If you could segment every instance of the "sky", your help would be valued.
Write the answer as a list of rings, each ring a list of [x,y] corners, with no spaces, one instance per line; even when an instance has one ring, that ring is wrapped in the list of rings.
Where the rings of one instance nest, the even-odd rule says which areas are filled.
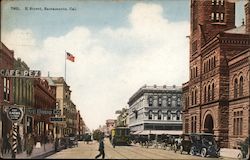
[[[139,88],[145,84],[151,86],[155,84],[159,86],[166,85],[170,86],[175,85],[179,86],[188,81],[189,55],[189,40],[185,37],[189,35],[189,0],[89,0],[2,0],[1,5],[1,40],[10,50],[14,50],[15,58],[19,57],[29,65],[30,69],[42,70],[42,77],[49,75],[53,77],[64,77],[65,73],[65,50],[75,56],[75,62],[66,61],[66,81],[72,91],[71,99],[75,104],[87,126],[92,130],[104,125],[107,119],[113,119],[117,118],[116,111],[128,106],[127,101]],[[236,26],[240,25],[244,17],[243,0],[236,0]],[[47,7],[61,10],[46,10]]]

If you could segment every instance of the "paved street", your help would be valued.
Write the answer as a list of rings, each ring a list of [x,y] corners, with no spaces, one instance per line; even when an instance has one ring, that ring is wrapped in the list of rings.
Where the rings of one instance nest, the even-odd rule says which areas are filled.
[[[203,159],[199,156],[195,156],[187,155],[187,153],[182,154],[178,153],[174,153],[174,151],[165,150],[161,149],[149,148],[144,148],[138,145],[128,146],[116,146],[114,149],[111,145],[108,139],[105,139],[105,155],[106,153],[105,159]],[[94,158],[98,153],[99,155],[98,146],[98,142],[94,141],[88,144],[86,144],[82,141],[81,143],[80,141],[78,147],[74,148],[71,148],[63,150],[46,158],[55,159],[65,159],[69,158],[94,159]],[[204,159],[208,159],[209,158],[202,158]]]

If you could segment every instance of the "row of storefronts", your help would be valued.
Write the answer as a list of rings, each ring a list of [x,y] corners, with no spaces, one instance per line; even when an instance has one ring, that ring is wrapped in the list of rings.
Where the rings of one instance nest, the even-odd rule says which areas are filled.
[[[85,124],[81,116],[80,112],[72,101],[71,98],[71,92],[70,87],[65,81],[63,77],[42,77],[33,75],[28,77],[30,69],[27,64],[20,59],[14,57],[14,51],[10,50],[1,42],[0,51],[0,69],[7,72],[5,74],[1,74],[0,79],[0,111],[1,109],[0,118],[0,135],[1,143],[7,139],[12,133],[12,123],[7,116],[8,107],[15,106],[22,108],[24,112],[24,115],[20,123],[18,123],[18,136],[23,142],[28,134],[32,134],[37,142],[45,143],[49,142],[53,142],[56,137],[61,138],[70,134],[70,133],[79,134],[83,134],[85,131]],[[19,73],[13,76],[9,74],[17,72],[24,73],[21,77]],[[52,120],[52,118],[63,118],[58,121]]]

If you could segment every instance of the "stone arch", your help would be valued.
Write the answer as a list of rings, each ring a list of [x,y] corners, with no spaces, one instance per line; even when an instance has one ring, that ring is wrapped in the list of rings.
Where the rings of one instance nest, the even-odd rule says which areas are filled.
[[[211,111],[209,110],[204,114],[203,119],[203,124],[202,128],[203,126],[203,131],[206,133],[212,133],[213,135],[214,131],[215,125],[215,120],[213,115]]]

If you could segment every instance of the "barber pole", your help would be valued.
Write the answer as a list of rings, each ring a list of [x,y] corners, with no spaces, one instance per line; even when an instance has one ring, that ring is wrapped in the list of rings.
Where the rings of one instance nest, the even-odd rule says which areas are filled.
[[[12,128],[13,128],[12,137],[13,138],[12,145],[12,158],[15,159],[16,158],[17,148],[17,123],[13,123]]]

